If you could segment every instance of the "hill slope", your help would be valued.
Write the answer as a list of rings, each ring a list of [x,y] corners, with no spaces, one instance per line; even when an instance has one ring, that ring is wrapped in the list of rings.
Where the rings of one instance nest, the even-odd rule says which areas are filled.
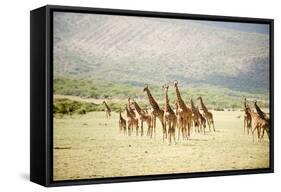
[[[268,91],[269,83],[269,39],[268,35],[224,29],[197,23],[193,21],[135,17],[113,16],[85,14],[55,13],[54,22],[54,62],[55,76],[75,76],[105,80],[134,85],[142,85],[146,83],[158,85],[178,79],[183,85],[209,84],[239,90]]]

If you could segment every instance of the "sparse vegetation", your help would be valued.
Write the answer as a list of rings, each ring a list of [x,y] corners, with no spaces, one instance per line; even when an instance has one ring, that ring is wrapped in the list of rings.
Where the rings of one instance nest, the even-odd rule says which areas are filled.
[[[78,96],[84,98],[89,98],[109,100],[114,99],[118,99],[118,102],[112,103],[109,102],[109,106],[111,107],[113,111],[117,111],[124,106],[128,97],[138,100],[143,107],[148,107],[148,103],[145,101],[146,97],[143,91],[143,86],[135,86],[128,84],[124,84],[109,82],[103,82],[96,80],[87,80],[76,78],[65,78],[58,78],[54,79],[54,94],[69,95]],[[243,108],[243,98],[246,97],[250,100],[259,100],[260,107],[268,107],[268,96],[264,94],[256,94],[231,90],[229,89],[212,86],[203,85],[200,87],[181,87],[182,96],[188,105],[191,97],[196,103],[198,97],[202,96],[207,105],[211,109],[224,109],[229,108],[234,109]],[[159,86],[151,85],[150,87],[153,94],[162,106],[164,99],[163,91]],[[175,103],[175,96],[173,88],[170,89],[169,94],[171,104]],[[94,103],[90,111],[98,111],[103,110],[103,106],[97,106]],[[59,110],[66,110],[63,106],[59,106],[62,108]],[[76,113],[79,108],[81,107],[75,108]],[[53,110],[57,110],[55,106]],[[85,112],[88,112],[88,107]]]

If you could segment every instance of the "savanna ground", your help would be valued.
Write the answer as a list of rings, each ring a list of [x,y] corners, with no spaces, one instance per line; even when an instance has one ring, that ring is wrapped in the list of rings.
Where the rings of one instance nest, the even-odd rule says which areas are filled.
[[[269,168],[269,142],[267,136],[259,143],[256,138],[254,143],[251,135],[248,136],[243,134],[243,111],[237,111],[212,111],[214,116],[216,132],[209,132],[208,127],[206,134],[192,132],[190,139],[186,140],[181,139],[174,145],[168,146],[167,139],[163,145],[162,140],[162,129],[158,120],[157,123],[157,137],[151,139],[146,136],[135,136],[135,132],[131,137],[119,133],[118,123],[119,117],[118,113],[113,112],[110,121],[105,118],[105,112],[90,112],[84,115],[73,115],[73,117],[66,115],[62,118],[54,118],[54,180],[84,179],[108,177],[140,175],[149,175],[173,173],[204,172],[208,171],[229,170],[234,170],[258,168]],[[148,128],[145,126],[145,133]]]

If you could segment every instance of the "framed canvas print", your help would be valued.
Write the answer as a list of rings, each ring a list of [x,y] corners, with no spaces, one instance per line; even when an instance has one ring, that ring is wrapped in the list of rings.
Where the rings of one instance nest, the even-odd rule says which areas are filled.
[[[52,186],[169,179],[273,172],[273,141],[274,137],[273,116],[273,19],[267,19],[202,15],[91,8],[56,6],[49,5],[31,11],[31,104],[30,177],[31,181],[46,186]]]

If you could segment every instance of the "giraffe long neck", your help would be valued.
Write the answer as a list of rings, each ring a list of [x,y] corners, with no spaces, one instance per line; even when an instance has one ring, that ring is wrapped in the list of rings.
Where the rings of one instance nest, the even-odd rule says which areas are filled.
[[[154,110],[159,110],[160,109],[158,104],[157,103],[154,99],[149,90],[148,88],[147,91],[146,89],[147,94],[150,104]]]
[[[165,109],[163,109],[167,112],[170,112],[168,113],[174,114],[174,112],[169,104],[168,91],[169,90],[165,90]]]
[[[138,114],[142,115],[142,110],[139,105],[135,102],[134,103],[135,108],[138,113]]]
[[[168,92],[167,94],[168,90],[165,90],[165,111],[168,111],[169,105]]]
[[[246,98],[244,101],[244,108],[246,111],[247,106],[246,102]]]
[[[177,101],[180,107],[185,109],[186,107],[186,106],[181,97],[181,95],[177,85],[175,86],[176,90],[176,93]]]
[[[258,115],[263,119],[265,119],[266,115],[265,114],[255,102],[255,107]]]
[[[203,110],[205,113],[209,111],[208,110],[204,104],[202,98],[200,98],[200,102]]]
[[[196,110],[196,109],[194,105],[192,98],[190,101],[191,103],[192,111],[195,112]]]
[[[126,115],[128,118],[133,118],[129,111],[127,107],[125,107]]]
[[[199,110],[198,105],[196,109],[197,110],[200,118],[203,119],[204,118],[200,111]]]

